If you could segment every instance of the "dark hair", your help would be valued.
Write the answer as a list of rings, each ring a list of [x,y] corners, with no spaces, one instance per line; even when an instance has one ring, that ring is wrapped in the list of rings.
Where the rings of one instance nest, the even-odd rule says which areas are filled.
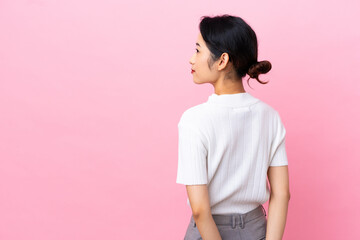
[[[258,44],[256,35],[253,30],[242,18],[226,14],[214,17],[202,16],[200,24],[199,23],[200,32],[205,42],[211,53],[211,64],[218,59],[225,51],[229,56],[229,60],[233,65],[237,76],[242,79],[247,74],[249,75],[248,82],[250,78],[254,78],[262,84],[265,84],[269,82],[262,82],[259,78],[259,74],[264,74],[270,71],[272,66],[270,62],[266,60],[258,62],[257,60],[258,54]]]

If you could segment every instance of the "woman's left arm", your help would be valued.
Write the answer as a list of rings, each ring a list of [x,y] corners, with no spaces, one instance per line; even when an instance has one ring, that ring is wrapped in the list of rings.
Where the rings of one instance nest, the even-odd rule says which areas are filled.
[[[203,184],[201,185],[186,185],[186,188],[194,219],[201,236],[203,240],[222,240],[218,229],[213,219],[211,211],[207,185]]]

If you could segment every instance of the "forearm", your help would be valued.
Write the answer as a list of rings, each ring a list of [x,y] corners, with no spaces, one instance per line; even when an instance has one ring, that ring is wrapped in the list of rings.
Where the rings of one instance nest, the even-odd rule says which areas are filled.
[[[211,214],[212,213],[205,213],[201,214],[197,215],[199,216],[194,216],[194,219],[196,223],[198,229],[203,240],[221,240],[221,236]]]
[[[290,198],[289,196],[284,194],[285,195],[271,195],[270,198],[268,210],[267,227],[266,236],[266,240],[282,240],[283,235],[286,223],[287,214],[288,208],[288,203]]]

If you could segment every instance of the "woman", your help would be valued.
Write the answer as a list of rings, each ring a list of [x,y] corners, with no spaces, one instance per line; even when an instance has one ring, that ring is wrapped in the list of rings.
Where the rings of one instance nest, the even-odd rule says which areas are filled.
[[[250,26],[240,17],[224,15],[212,17],[203,16],[199,26],[200,30],[196,44],[196,51],[190,60],[194,82],[198,84],[209,83],[214,86],[214,92],[206,102],[187,109],[182,115],[178,124],[179,140],[177,183],[186,185],[188,205],[192,208],[192,215],[185,236],[185,240],[239,239],[243,240],[282,239],[285,225],[290,196],[288,174],[288,164],[285,146],[285,129],[278,112],[270,106],[244,90],[242,79],[246,74],[263,84],[258,76],[267,72],[272,68],[269,61],[258,61],[258,47],[256,35]],[[262,205],[269,200],[268,218]],[[267,176],[271,187],[271,193],[267,181]]]

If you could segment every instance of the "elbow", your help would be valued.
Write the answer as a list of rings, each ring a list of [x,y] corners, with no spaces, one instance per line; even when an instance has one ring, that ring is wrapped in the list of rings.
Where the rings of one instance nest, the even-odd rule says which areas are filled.
[[[281,199],[285,199],[289,201],[291,197],[291,196],[290,192],[279,192],[275,193],[271,193],[270,198],[274,198],[279,199],[279,198]]]
[[[199,210],[196,210],[192,212],[193,217],[195,220],[200,218],[203,214],[203,212]]]
[[[207,213],[209,212],[204,209],[200,209],[202,208],[198,209],[193,209],[192,214],[194,219],[196,220],[202,218],[202,216],[209,214]]]
[[[291,198],[290,193],[287,193],[285,197],[286,197],[287,201],[290,201],[290,196]]]
[[[201,214],[198,212],[192,212],[192,213],[194,220],[196,220],[200,218]]]

